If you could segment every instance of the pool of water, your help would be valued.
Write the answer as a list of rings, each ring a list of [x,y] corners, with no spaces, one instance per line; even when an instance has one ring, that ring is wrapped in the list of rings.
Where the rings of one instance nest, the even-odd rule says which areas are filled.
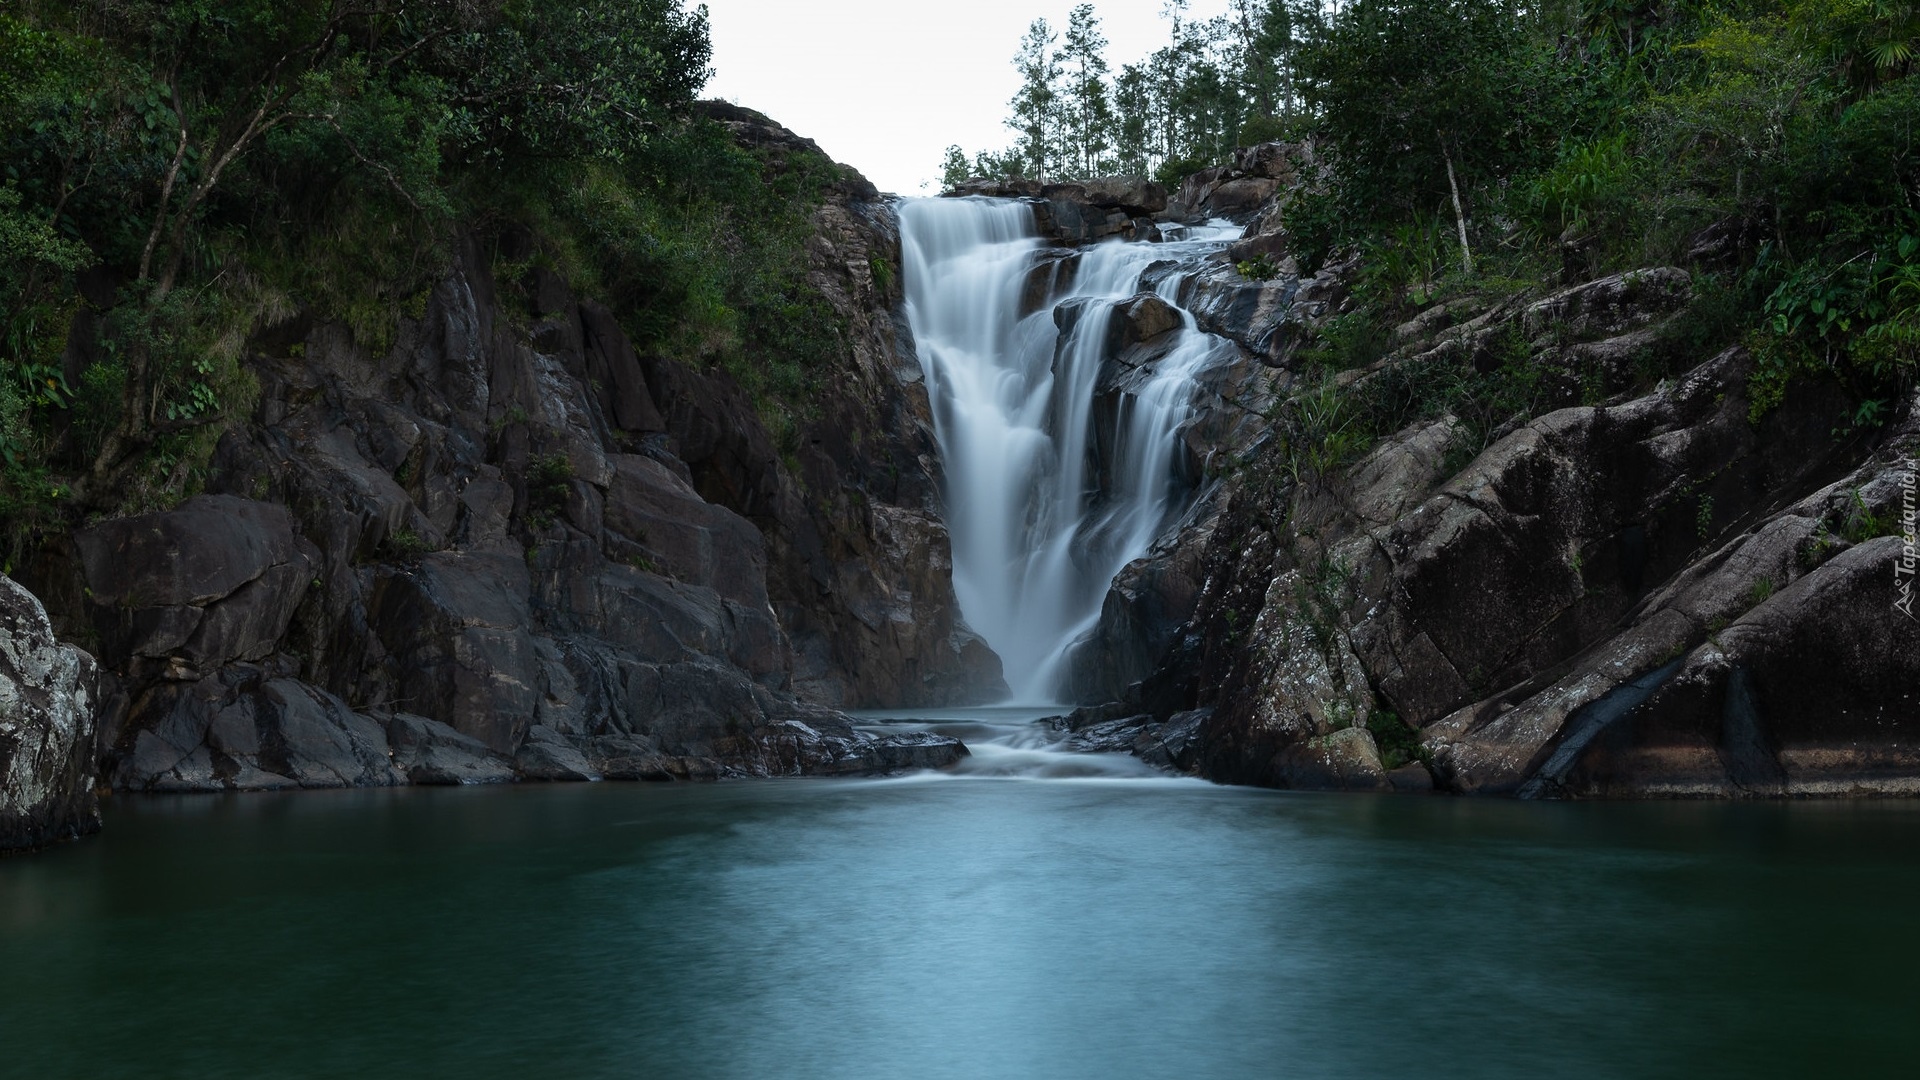
[[[1025,749],[989,737],[967,773],[870,781],[777,781],[707,785],[585,785],[113,799],[102,837],[0,865],[0,1075],[28,1077],[1656,1077],[1839,1075],[1910,1068],[1907,1041],[1920,1010],[1920,942],[1909,915],[1920,888],[1920,807],[1903,804],[1522,804],[1442,798],[1303,795],[1228,788],[1141,774],[1119,759],[1061,776],[1038,734]],[[1006,752],[1040,755],[1038,764],[993,766]],[[959,716],[948,727],[1009,722]]]

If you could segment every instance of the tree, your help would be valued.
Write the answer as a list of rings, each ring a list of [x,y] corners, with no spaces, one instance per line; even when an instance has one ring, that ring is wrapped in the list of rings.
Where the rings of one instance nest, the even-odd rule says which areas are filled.
[[[1072,167],[1083,177],[1096,176],[1107,163],[1114,117],[1108,98],[1106,81],[1109,69],[1103,54],[1108,41],[1100,32],[1099,22],[1092,4],[1083,2],[1071,11],[1064,44],[1059,57],[1066,82],[1063,98],[1066,133],[1065,142]]]
[[[1319,114],[1319,126],[1334,149],[1343,197],[1353,207],[1399,208],[1405,213],[1443,202],[1451,205],[1464,268],[1471,269],[1470,223],[1465,192],[1499,172],[1518,106],[1510,89],[1525,43],[1516,0],[1352,0],[1328,20],[1298,57],[1302,87]]]
[[[1057,38],[1045,19],[1035,19],[1023,38],[1012,63],[1021,75],[1021,85],[1010,103],[1012,113],[1006,124],[1018,133],[1015,149],[1029,178],[1046,181],[1059,159],[1060,101],[1059,87],[1062,71],[1053,47]]]
[[[1147,68],[1139,64],[1124,65],[1114,85],[1114,129],[1113,138],[1116,167],[1122,172],[1143,175],[1149,173],[1154,163],[1151,132],[1156,112],[1152,94],[1151,77]]]
[[[1297,16],[1289,0],[1232,0],[1230,16],[1236,38],[1237,66],[1252,117],[1270,121],[1293,116],[1296,105],[1292,59],[1297,22],[1305,16]]]
[[[579,0],[559,7],[523,0],[21,0],[21,16],[0,16],[0,156],[20,178],[21,212],[85,246],[126,284],[103,332],[119,404],[74,495],[97,506],[112,502],[142,453],[160,441],[223,420],[212,359],[188,331],[204,314],[203,291],[178,287],[222,258],[217,221],[237,245],[250,224],[278,228],[284,209],[334,190],[390,201],[418,219],[443,220],[449,212],[449,168],[540,158],[621,158],[641,147],[688,104],[708,76],[705,11],[683,11],[680,0]]]
[[[970,178],[973,174],[971,165],[961,147],[957,145],[951,145],[946,149],[943,161],[940,184],[943,190],[953,190]]]

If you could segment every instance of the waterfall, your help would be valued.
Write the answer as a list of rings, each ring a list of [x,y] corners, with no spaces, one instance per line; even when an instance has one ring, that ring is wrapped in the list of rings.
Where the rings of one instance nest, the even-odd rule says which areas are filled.
[[[967,621],[999,654],[1016,701],[1059,701],[1071,645],[1094,626],[1113,576],[1145,551],[1186,505],[1189,490],[1178,476],[1176,451],[1198,373],[1222,355],[1223,342],[1196,329],[1188,313],[1135,371],[1118,366],[1108,344],[1118,308],[1139,294],[1148,268],[1171,259],[1195,260],[1220,248],[1238,229],[1200,230],[1197,239],[1161,244],[1108,241],[1053,260],[1035,229],[1031,206],[1018,202],[973,198],[905,200],[900,209],[907,316],[916,340],[944,465],[956,595]],[[1160,274],[1155,293],[1173,304],[1183,273]],[[1096,407],[1105,376],[1109,409],[1104,440]],[[1030,279],[1064,270],[1073,276],[1064,289]]]

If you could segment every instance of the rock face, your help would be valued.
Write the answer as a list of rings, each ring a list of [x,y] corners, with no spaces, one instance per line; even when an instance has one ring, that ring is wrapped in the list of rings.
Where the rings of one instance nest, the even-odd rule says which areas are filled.
[[[1539,397],[1569,406],[1483,430],[1441,415],[1385,437],[1359,461],[1321,471],[1277,467],[1304,438],[1299,428],[1268,429],[1272,406],[1300,388],[1308,341],[1346,306],[1351,266],[1335,263],[1306,278],[1291,261],[1278,213],[1311,148],[1275,148],[1190,179],[1170,200],[1168,217],[1231,213],[1252,225],[1214,270],[1187,278],[1179,299],[1201,326],[1239,344],[1244,359],[1213,398],[1237,404],[1191,437],[1195,458],[1233,462],[1190,519],[1116,579],[1097,627],[1075,648],[1074,688],[1089,707],[1068,724],[1092,746],[1157,754],[1167,765],[1225,781],[1297,788],[1454,791],[1530,798],[1920,795],[1920,624],[1895,607],[1911,594],[1911,520],[1920,436],[1920,397],[1900,404],[1886,429],[1845,435],[1832,422],[1852,408],[1840,386],[1810,379],[1769,412],[1748,399],[1754,361],[1739,349],[1697,356],[1669,328],[1693,300],[1693,278],[1680,267],[1654,267],[1494,301],[1467,297],[1427,308],[1391,334],[1389,361],[1332,377],[1334,393],[1359,395],[1404,371],[1492,373],[1521,362]],[[1681,373],[1648,392],[1635,374],[1651,357]],[[1231,265],[1254,251],[1274,258],[1274,275],[1257,281]],[[1177,716],[1184,726],[1178,757],[1153,747]]]
[[[100,822],[95,786],[94,726],[97,668],[88,654],[57,641],[42,605],[31,593],[7,577],[0,577],[0,855],[36,847],[98,831]]]
[[[495,255],[525,266],[534,238],[465,239],[417,318],[402,319],[390,346],[374,353],[342,327],[301,317],[258,335],[248,362],[261,387],[253,422],[223,438],[203,494],[169,510],[89,525],[38,572],[65,632],[98,642],[106,677],[97,742],[101,772],[120,790],[180,791],[885,771],[950,763],[966,751],[952,739],[864,734],[835,707],[948,704],[993,697],[1002,687],[997,658],[964,627],[951,591],[946,533],[936,513],[937,472],[916,361],[896,322],[898,241],[890,210],[866,182],[848,173],[816,212],[808,279],[845,327],[846,351],[827,381],[840,389],[791,445],[777,445],[748,397],[725,373],[637,352],[613,313],[540,268],[511,281],[494,278]],[[715,103],[708,114],[769,162],[816,148],[755,113]],[[60,809],[31,811],[64,829]]]

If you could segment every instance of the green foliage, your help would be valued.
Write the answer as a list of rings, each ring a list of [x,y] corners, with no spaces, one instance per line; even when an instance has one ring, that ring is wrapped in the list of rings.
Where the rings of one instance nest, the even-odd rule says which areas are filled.
[[[1188,17],[1186,0],[1172,0],[1161,7],[1170,27],[1167,42],[1147,58],[1113,72],[1104,56],[1105,42],[1094,5],[1084,2],[1070,10],[1063,40],[1043,19],[1031,24],[1013,60],[1022,82],[1010,104],[1007,124],[1016,134],[1015,146],[1002,153],[978,153],[970,162],[958,147],[949,148],[942,165],[942,182],[949,188],[966,174],[1056,180],[1122,173],[1149,176],[1168,186],[1203,168],[1224,162],[1236,147],[1297,132],[1298,98],[1290,61],[1298,44],[1297,24],[1310,17],[1289,0],[1233,0],[1228,14],[1203,21]]]
[[[515,190],[500,193],[499,215],[511,218],[530,210],[533,229],[552,243],[552,258],[576,287],[603,298],[615,309],[637,346],[700,366],[718,365],[750,393],[771,429],[783,417],[812,415],[822,376],[846,347],[842,320],[807,280],[806,240],[812,233],[812,214],[841,173],[825,156],[795,149],[768,156],[743,149],[716,123],[702,121],[683,125],[620,164],[592,161],[524,176]]]
[[[571,493],[575,472],[571,461],[564,452],[534,457],[528,464],[526,475],[526,522],[534,531],[545,531],[564,510]]]
[[[1324,373],[1284,400],[1268,418],[1283,437],[1282,451],[1288,478],[1297,483],[1325,477],[1360,456],[1371,446],[1375,435],[1368,425],[1364,404],[1345,392],[1332,373]]]
[[[386,558],[397,561],[416,559],[421,555],[434,550],[432,545],[413,530],[403,527],[390,534],[387,538],[382,553]]]
[[[1554,164],[1532,180],[1527,195],[1527,209],[1532,212],[1534,226],[1544,233],[1606,229],[1618,223],[1641,191],[1639,160],[1632,153],[1628,131],[1619,131],[1612,134],[1563,146]]]
[[[0,456],[10,487],[27,482],[34,458],[31,412],[67,408],[73,396],[59,360],[76,306],[70,289],[70,275],[91,261],[84,246],[61,239],[48,224],[20,212],[21,196],[12,187],[0,187],[0,321],[5,351],[0,358]]]
[[[0,454],[8,462],[0,496],[11,526],[71,493],[75,512],[109,512],[162,504],[192,491],[223,428],[252,407],[254,389],[240,362],[255,335],[300,313],[347,322],[363,347],[384,350],[399,318],[423,315],[431,277],[444,266],[452,220],[495,212],[521,221],[542,211],[501,201],[502,193],[530,194],[529,174],[576,176],[591,163],[648,192],[634,164],[680,136],[709,59],[704,9],[684,10],[680,0],[594,0],[557,7],[521,0],[419,5],[383,0],[21,0],[0,14],[0,310],[5,320],[6,368],[0,383]],[[97,264],[96,281],[120,285],[111,302],[82,303],[75,272]],[[89,329],[81,349],[64,350],[76,318]]]
[[[949,191],[955,189],[975,175],[972,164],[967,158],[961,147],[957,145],[951,145],[946,149],[943,159],[939,184],[942,191]]]
[[[1845,515],[1840,524],[1839,535],[1849,543],[1858,544],[1878,537],[1899,534],[1901,527],[1897,516],[1890,512],[1876,514],[1868,507],[1860,490],[1856,488],[1850,491]]]
[[[1396,309],[1404,300],[1417,308],[1432,301],[1443,276],[1447,273],[1453,256],[1446,223],[1440,217],[1416,212],[1409,221],[1392,226],[1363,240],[1360,245],[1360,279],[1356,285],[1363,297],[1385,309]]]
[[[1268,280],[1278,275],[1279,267],[1270,254],[1262,253],[1254,259],[1241,261],[1235,264],[1236,272],[1242,277],[1249,280]]]
[[[1419,732],[1392,711],[1376,709],[1369,712],[1366,727],[1373,736],[1379,751],[1383,767],[1389,770],[1396,769],[1414,761],[1429,762],[1432,754],[1420,741]]]
[[[508,0],[493,19],[451,37],[435,60],[434,71],[458,87],[449,102],[449,127],[467,152],[499,157],[521,154],[542,158],[600,157],[618,160],[645,149],[655,136],[654,126],[683,110],[705,83],[710,50],[705,7],[684,11],[678,0],[576,0],[563,4]]]
[[[1283,220],[1298,265],[1303,274],[1316,274],[1336,249],[1349,235],[1347,219],[1339,198],[1326,190],[1311,188],[1295,194],[1282,211]]]
[[[1303,351],[1303,359],[1312,365],[1334,372],[1365,368],[1386,354],[1389,328],[1374,310],[1363,308],[1348,313],[1330,317],[1319,326],[1313,338]]]

